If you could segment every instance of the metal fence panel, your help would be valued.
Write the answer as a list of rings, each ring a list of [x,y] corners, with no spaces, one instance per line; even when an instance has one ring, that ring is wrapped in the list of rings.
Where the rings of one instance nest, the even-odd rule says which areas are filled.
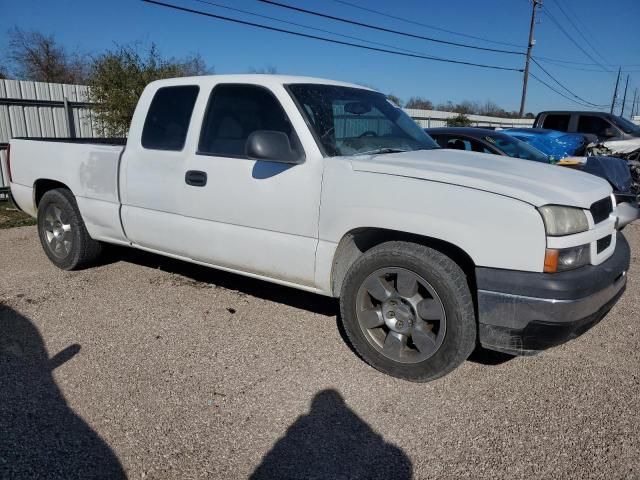
[[[6,163],[6,151],[4,148],[0,148],[0,187],[5,187],[9,185],[7,168]]]
[[[90,112],[89,90],[87,86],[12,80],[0,80],[0,142],[7,142],[11,138],[23,136],[34,137],[67,137],[71,136],[84,137],[94,137],[101,136],[102,129],[98,127]],[[67,114],[64,105],[65,100],[71,110],[69,115],[73,121],[73,132],[69,128]]]
[[[8,142],[11,137],[10,119],[9,112],[9,107],[6,105],[0,105],[0,143],[4,143]]]
[[[38,107],[38,112],[40,121],[41,129],[41,133],[43,137],[56,137],[55,125],[54,120],[53,109],[46,107]]]

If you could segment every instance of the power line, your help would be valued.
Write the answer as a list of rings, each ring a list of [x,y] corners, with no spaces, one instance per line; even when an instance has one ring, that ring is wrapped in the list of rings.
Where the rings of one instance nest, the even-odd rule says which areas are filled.
[[[154,0],[142,0],[143,2],[157,5],[176,10],[217,19],[239,24],[297,36],[316,40],[374,51],[409,57],[442,62],[500,70],[521,72],[521,69],[493,65],[481,64],[477,63],[431,56],[404,52],[380,48],[338,40],[279,28],[271,26],[219,15],[189,8],[166,3]]]
[[[466,34],[450,30],[419,22],[406,18],[397,16],[377,10],[376,10],[352,3],[345,0],[333,0],[334,2],[372,13],[415,25],[451,34],[495,44],[515,47],[518,48],[526,48],[525,46],[501,41],[492,40],[482,37]]]
[[[554,0],[554,2],[557,7],[570,23],[585,42],[593,51],[599,58],[603,60],[605,64],[609,65],[607,59],[600,54],[600,53],[590,41],[582,32],[582,31],[576,24],[573,20],[567,13],[563,7],[560,1]],[[566,8],[569,8],[568,4]]]
[[[572,61],[568,60],[558,59],[547,57],[537,56],[538,59],[543,59],[547,61],[554,62],[577,65],[592,66],[596,66],[599,64],[593,63]],[[640,64],[621,64],[618,66],[625,67],[640,67]]]
[[[523,55],[525,53],[511,50],[495,49],[448,41],[400,31],[361,22],[318,12],[270,0],[258,0],[260,2],[299,12],[345,23],[375,30],[433,42],[478,50],[509,54]]]
[[[228,10],[256,17],[271,20],[285,24],[307,29],[354,40],[366,43],[385,47],[401,51],[423,55],[427,55],[426,53],[418,51],[403,48],[393,45],[364,39],[359,37],[338,33],[333,31],[289,21],[266,15],[256,13],[206,0],[191,0],[193,1]],[[433,57],[436,58],[443,58],[441,57]]]
[[[547,16],[570,41],[598,66],[603,70],[608,71],[606,67],[599,62],[576,41],[566,30],[560,23],[551,13],[546,7],[543,7],[543,11]]]
[[[555,66],[566,69],[578,71],[582,71],[600,73],[604,73],[608,74],[613,73],[610,71],[604,71],[600,69],[594,69],[577,67],[566,65],[562,63],[558,63],[558,61],[544,57],[538,56],[536,54],[536,59],[543,62],[552,64]],[[623,73],[636,73],[640,72],[640,70],[622,70]]]
[[[586,104],[590,104],[594,107],[603,107],[606,105],[599,105],[592,102],[586,100],[579,96],[569,89],[558,80],[550,73],[534,58],[532,58],[532,61],[550,78],[558,85],[567,92],[574,97]]]
[[[546,82],[536,76],[534,73],[530,72],[530,76],[540,83],[564,98],[573,102],[581,106],[593,109],[593,105],[585,104],[570,97],[566,95],[550,85]]]

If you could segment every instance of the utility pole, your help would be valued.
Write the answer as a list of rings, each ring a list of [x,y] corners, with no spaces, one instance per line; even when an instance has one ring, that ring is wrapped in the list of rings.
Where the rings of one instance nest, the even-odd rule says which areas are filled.
[[[532,10],[528,44],[526,56],[525,67],[523,77],[523,85],[521,101],[519,113],[519,117],[523,117],[524,114],[526,97],[530,63],[532,49],[535,43],[534,37],[534,33],[536,12],[538,5],[542,5],[542,0],[532,0]]]
[[[623,117],[625,108],[626,99],[627,91],[629,80],[629,73],[627,76],[625,88],[623,97],[622,108],[620,116]]]
[[[617,96],[618,87],[620,78],[621,71],[621,67],[619,67],[619,69],[616,82],[612,101],[611,106],[610,113],[613,114],[615,103]]]
[[[633,119],[634,116],[637,109],[636,101],[637,97],[638,90],[636,87],[634,93],[634,98],[632,104],[631,110],[631,114],[630,118]]]

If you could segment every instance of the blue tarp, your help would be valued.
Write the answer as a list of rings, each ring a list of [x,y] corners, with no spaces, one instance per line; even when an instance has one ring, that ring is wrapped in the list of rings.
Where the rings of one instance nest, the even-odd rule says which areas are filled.
[[[570,134],[553,130],[533,128],[515,128],[505,130],[501,132],[528,143],[549,156],[550,160],[556,162],[564,158],[578,155],[582,157],[585,144],[589,141],[583,134]],[[606,156],[588,156],[586,162],[578,168],[583,171],[600,177],[608,181],[616,192],[625,193],[630,193],[632,181],[628,164],[624,159]]]
[[[583,134],[574,134],[545,129],[541,129],[531,128],[527,129],[521,128],[510,129],[502,130],[502,132],[525,142],[533,146],[549,156],[551,161],[558,161],[566,157],[578,155],[585,145],[587,141]]]

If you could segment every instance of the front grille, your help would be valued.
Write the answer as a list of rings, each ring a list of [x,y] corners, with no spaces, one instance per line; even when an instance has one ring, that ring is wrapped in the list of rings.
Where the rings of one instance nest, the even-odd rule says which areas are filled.
[[[605,198],[595,202],[591,205],[590,210],[593,217],[594,223],[597,224],[607,219],[614,208],[610,197]]]
[[[608,236],[602,238],[598,240],[597,241],[597,251],[598,255],[600,253],[610,246],[612,240],[612,236],[608,234]]]

